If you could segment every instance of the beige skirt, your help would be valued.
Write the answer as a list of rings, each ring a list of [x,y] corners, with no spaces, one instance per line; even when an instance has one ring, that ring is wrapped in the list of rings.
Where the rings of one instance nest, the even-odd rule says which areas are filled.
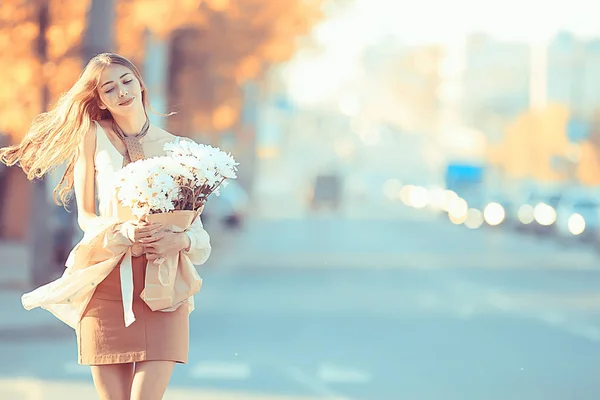
[[[128,363],[144,361],[173,361],[179,363],[187,363],[189,346],[189,314],[187,306],[182,306],[173,312],[153,312],[140,297],[145,282],[146,256],[132,258],[134,289],[133,309],[136,319],[129,327],[125,327],[121,291],[119,265],[98,285],[92,298],[84,313],[77,330],[78,352],[78,363],[88,365],[94,365]]]

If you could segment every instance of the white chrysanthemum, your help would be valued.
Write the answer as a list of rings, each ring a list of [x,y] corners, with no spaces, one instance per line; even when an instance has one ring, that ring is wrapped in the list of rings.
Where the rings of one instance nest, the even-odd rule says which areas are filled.
[[[118,199],[122,204],[131,208],[134,215],[140,217],[144,214],[173,211],[176,207],[197,207],[196,200],[213,192],[217,197],[220,192],[220,187],[226,187],[226,179],[236,179],[237,164],[231,155],[209,145],[198,144],[191,140],[184,139],[176,143],[167,143],[164,147],[166,156],[148,158],[131,163],[115,174],[115,185]]]

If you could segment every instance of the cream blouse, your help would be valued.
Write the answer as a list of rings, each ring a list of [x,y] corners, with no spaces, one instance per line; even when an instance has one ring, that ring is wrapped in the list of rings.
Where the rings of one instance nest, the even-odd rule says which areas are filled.
[[[44,308],[71,327],[76,328],[98,284],[121,262],[120,273],[125,322],[128,327],[135,319],[132,307],[133,296],[132,255],[132,243],[120,233],[120,223],[134,218],[129,209],[122,206],[116,197],[114,187],[114,174],[123,166],[123,157],[111,143],[100,125],[96,121],[96,149],[94,158],[96,175],[96,190],[99,207],[99,215],[89,222],[82,240],[73,248],[66,262],[66,269],[61,277],[22,296],[22,305],[28,310],[38,307]],[[180,257],[186,257],[195,265],[200,265],[206,262],[211,252],[210,237],[203,227],[199,216],[186,233],[190,238],[191,244],[189,251],[180,251]],[[151,140],[145,137],[140,140],[147,157],[164,155],[163,145],[169,141],[165,139]],[[187,302],[190,314],[194,308],[194,299],[192,295]],[[172,311],[177,308],[173,308],[163,311]]]

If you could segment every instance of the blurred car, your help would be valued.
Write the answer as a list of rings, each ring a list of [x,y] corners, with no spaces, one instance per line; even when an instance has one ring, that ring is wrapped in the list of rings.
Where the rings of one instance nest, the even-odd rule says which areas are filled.
[[[556,233],[557,237],[561,242],[566,243],[574,239],[577,239],[588,242],[595,242],[600,228],[600,198],[597,193],[587,190],[579,190],[574,193],[569,191],[561,200],[557,208]]]
[[[337,210],[340,206],[342,198],[342,186],[341,177],[336,174],[322,174],[315,177],[314,187],[310,199],[310,207],[314,210],[326,209]]]
[[[518,207],[517,217],[520,222],[518,229],[541,234],[547,234],[553,232],[557,216],[556,209],[562,197],[562,190],[557,187],[539,187],[532,190],[527,197],[526,201]]]
[[[228,229],[235,229],[241,227],[248,212],[249,200],[247,193],[236,181],[230,181],[226,187],[221,188],[219,196],[211,195],[202,214],[202,219],[204,223],[219,223]]]
[[[513,214],[514,216],[516,207],[515,202],[506,194],[499,192],[486,194],[483,210],[484,219],[487,225],[492,226],[496,226],[515,223],[515,220],[510,218]]]

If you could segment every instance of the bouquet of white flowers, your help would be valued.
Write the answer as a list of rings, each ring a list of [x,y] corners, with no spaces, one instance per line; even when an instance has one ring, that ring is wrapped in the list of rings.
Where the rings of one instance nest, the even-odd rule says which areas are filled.
[[[199,144],[188,140],[180,140],[165,144],[164,149],[168,155],[140,160],[129,164],[117,173],[117,196],[122,204],[131,208],[133,214],[139,218],[143,216],[180,210],[198,211],[206,201],[210,194],[219,195],[220,185],[226,186],[225,179],[236,179],[237,164],[231,155],[211,146]]]
[[[118,200],[125,206],[130,207],[134,216],[152,222],[161,222],[165,228],[174,232],[183,232],[189,229],[200,213],[208,197],[213,193],[218,196],[220,187],[227,184],[226,179],[235,179],[238,164],[231,155],[211,146],[199,144],[189,140],[177,140],[164,145],[166,155],[137,161],[129,164],[116,173],[116,192]],[[147,265],[145,288],[141,296],[152,310],[172,310],[200,289],[202,281],[189,259],[176,254],[156,261]]]

